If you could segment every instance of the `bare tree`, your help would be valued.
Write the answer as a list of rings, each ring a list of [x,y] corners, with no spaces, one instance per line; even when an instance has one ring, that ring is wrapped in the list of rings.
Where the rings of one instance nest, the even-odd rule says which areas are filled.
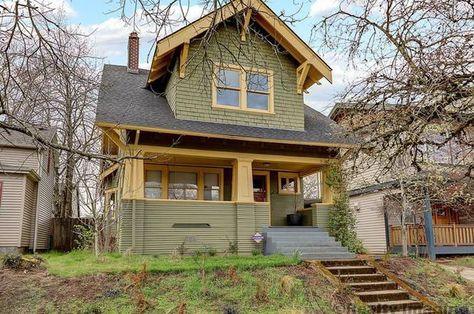
[[[351,103],[356,112],[363,112],[367,116],[372,115],[373,119],[360,119],[360,115],[354,115],[351,121],[352,130],[365,134],[362,147],[373,156],[379,156],[384,169],[389,169],[395,164],[397,159],[409,156],[411,165],[420,172],[427,153],[423,148],[427,145],[439,150],[449,143],[459,145],[465,148],[463,155],[465,169],[464,176],[473,178],[473,159],[465,160],[473,152],[474,86],[473,64],[474,60],[474,7],[472,2],[463,0],[435,1],[426,0],[416,1],[393,0],[383,1],[369,0],[357,1],[345,0],[340,3],[338,10],[324,18],[314,26],[314,40],[321,39],[324,46],[346,56],[350,65],[365,74],[360,79],[353,82],[342,96],[344,102]],[[391,151],[390,157],[385,156],[384,151]]]

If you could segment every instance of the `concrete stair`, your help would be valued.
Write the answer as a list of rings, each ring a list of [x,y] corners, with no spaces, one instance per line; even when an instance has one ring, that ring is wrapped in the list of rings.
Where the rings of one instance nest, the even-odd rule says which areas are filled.
[[[322,261],[323,266],[342,282],[351,287],[355,295],[369,306],[373,312],[378,313],[435,313],[432,309],[426,306],[419,300],[411,296],[409,292],[399,287],[397,283],[391,281],[383,274],[363,260],[351,259],[353,260],[342,260]]]
[[[333,260],[352,259],[356,256],[350,252],[326,232],[314,227],[269,227],[262,230],[265,237],[265,255],[269,255],[277,253],[288,255],[298,254],[300,258],[307,260],[315,259],[320,260]]]

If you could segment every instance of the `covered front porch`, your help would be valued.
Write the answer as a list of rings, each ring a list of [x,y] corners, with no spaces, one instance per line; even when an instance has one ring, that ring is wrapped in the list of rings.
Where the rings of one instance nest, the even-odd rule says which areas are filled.
[[[170,254],[184,251],[188,253],[199,248],[211,247],[221,253],[237,248],[239,254],[250,254],[258,245],[250,238],[257,232],[262,232],[266,226],[287,226],[287,215],[297,212],[304,213],[304,225],[316,225],[317,213],[316,209],[326,208],[332,204],[332,192],[324,183],[329,164],[334,160],[334,156],[314,157],[296,151],[278,152],[267,149],[263,152],[256,152],[255,147],[262,147],[262,143],[253,143],[243,150],[233,151],[214,149],[204,149],[151,145],[128,145],[131,154],[141,158],[126,160],[122,181],[120,250],[144,254]],[[320,189],[318,204],[304,210],[303,177],[318,173]]]

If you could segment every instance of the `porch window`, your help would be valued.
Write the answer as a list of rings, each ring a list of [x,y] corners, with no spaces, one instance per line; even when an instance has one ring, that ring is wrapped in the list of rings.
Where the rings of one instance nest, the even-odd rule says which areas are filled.
[[[160,199],[162,194],[162,173],[161,171],[153,170],[147,170],[145,173],[145,181],[144,190],[145,198],[158,199]]]
[[[278,175],[279,179],[279,193],[282,194],[290,194],[299,193],[299,177],[297,173],[284,173],[280,172]]]
[[[221,65],[216,67],[215,74],[215,82],[213,85],[213,107],[228,109],[233,109],[256,112],[267,113],[273,113],[273,73],[269,70],[263,70],[233,65]]]
[[[169,172],[168,197],[169,199],[186,200],[198,200],[198,192],[197,173],[187,172],[174,172]]]
[[[215,173],[204,173],[204,200],[207,200],[216,201],[220,200],[220,183],[219,174]]]

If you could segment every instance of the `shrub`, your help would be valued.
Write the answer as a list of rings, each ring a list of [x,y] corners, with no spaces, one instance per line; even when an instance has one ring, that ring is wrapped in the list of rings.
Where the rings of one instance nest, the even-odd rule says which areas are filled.
[[[238,252],[238,243],[235,239],[234,241],[229,241],[228,253],[231,254],[232,254],[236,255]]]
[[[356,224],[356,220],[354,214],[349,205],[349,198],[346,189],[346,182],[339,165],[333,165],[329,170],[327,181],[328,186],[335,192],[334,201],[334,210],[329,211],[328,222],[328,226],[330,235],[333,236],[352,252],[357,253],[364,253],[366,252],[361,241],[357,237],[355,226]]]
[[[73,232],[76,236],[74,240],[75,246],[77,249],[82,250],[89,250],[93,248],[94,244],[94,231],[89,227],[82,225],[74,225],[73,230]]]
[[[2,263],[3,267],[11,269],[16,269],[27,270],[35,268],[39,268],[44,261],[44,259],[37,255],[31,256],[23,256],[17,253],[12,253],[4,256]]]
[[[252,255],[255,256],[259,256],[263,254],[261,249],[255,248],[256,249],[252,249]]]
[[[21,254],[15,253],[9,253],[11,254],[6,254],[3,258],[2,264],[5,268],[16,269],[20,268],[22,258]]]

